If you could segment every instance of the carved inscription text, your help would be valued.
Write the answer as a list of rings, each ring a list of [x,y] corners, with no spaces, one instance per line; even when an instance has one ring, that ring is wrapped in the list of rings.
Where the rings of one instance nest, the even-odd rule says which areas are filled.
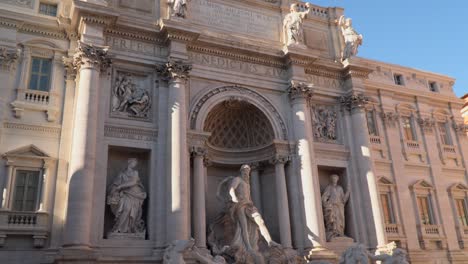
[[[113,36],[108,35],[106,38],[106,42],[108,46],[109,46],[113,49],[121,51],[128,51],[146,55],[151,56],[164,57],[168,54],[167,48],[153,44],[141,41],[129,39],[121,38]]]
[[[188,54],[190,59],[194,64],[198,64],[226,70],[239,72],[243,73],[250,74],[260,75],[268,77],[281,79],[286,77],[287,73],[285,69],[244,62],[227,58],[205,54],[195,53],[192,52]]]
[[[280,17],[254,11],[253,9],[243,9],[236,7],[226,5],[213,0],[199,0],[190,2],[190,18],[193,22],[225,30],[253,36],[260,38],[279,41],[280,23]]]

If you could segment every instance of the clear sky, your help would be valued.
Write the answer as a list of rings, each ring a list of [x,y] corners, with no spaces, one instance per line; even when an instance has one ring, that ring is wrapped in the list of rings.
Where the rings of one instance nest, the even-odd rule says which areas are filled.
[[[359,51],[359,56],[409,67],[447,75],[456,79],[454,90],[457,96],[462,96],[468,92],[468,0],[437,1],[433,0],[394,0],[390,1],[374,0],[308,0],[308,2],[322,6],[337,6],[345,8],[345,15],[353,19],[353,27],[364,36],[364,42]]]

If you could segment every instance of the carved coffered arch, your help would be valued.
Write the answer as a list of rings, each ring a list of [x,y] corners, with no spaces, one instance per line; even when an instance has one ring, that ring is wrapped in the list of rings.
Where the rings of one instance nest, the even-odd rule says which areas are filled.
[[[263,96],[253,90],[238,86],[233,85],[231,86],[224,86],[205,90],[193,100],[190,111],[190,125],[191,129],[200,131],[204,130],[205,122],[210,112],[218,105],[223,102],[235,100],[236,101],[249,103],[260,110],[263,115],[267,118],[272,127],[275,139],[285,140],[288,139],[287,128],[283,118],[271,102]]]

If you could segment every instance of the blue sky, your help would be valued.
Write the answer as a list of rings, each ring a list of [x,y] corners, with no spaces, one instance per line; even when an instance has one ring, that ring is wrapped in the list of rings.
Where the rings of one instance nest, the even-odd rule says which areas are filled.
[[[431,0],[395,0],[391,1],[371,0],[314,0],[309,2],[322,6],[339,6],[345,8],[345,15],[352,18],[354,28],[360,33],[364,35],[364,42],[359,51],[359,56],[447,75],[457,79],[454,88],[456,95],[460,97],[468,92],[468,32],[468,1],[464,0],[439,1]]]

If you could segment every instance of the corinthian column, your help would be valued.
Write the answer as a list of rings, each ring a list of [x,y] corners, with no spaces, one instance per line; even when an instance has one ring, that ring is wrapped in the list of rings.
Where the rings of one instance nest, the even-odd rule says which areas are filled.
[[[293,127],[294,139],[297,146],[297,151],[293,157],[294,174],[293,177],[297,177],[296,181],[300,182],[302,188],[300,189],[303,202],[302,206],[304,211],[302,218],[302,225],[294,225],[294,229],[301,228],[301,230],[295,230],[295,234],[303,233],[305,236],[301,242],[296,237],[296,247],[301,248],[303,245],[307,250],[313,247],[318,249],[322,247],[322,238],[323,234],[319,217],[318,216],[321,210],[320,203],[320,192],[318,186],[318,175],[315,175],[312,162],[314,158],[312,148],[312,135],[311,120],[309,111],[308,102],[313,93],[312,89],[308,84],[292,81],[288,91],[291,100],[293,115]],[[299,222],[295,218],[294,222]]]
[[[275,179],[276,189],[278,218],[279,222],[281,245],[287,248],[292,248],[291,235],[291,227],[290,222],[289,207],[287,190],[285,174],[285,165],[289,158],[282,156],[278,156],[270,160],[270,163],[275,165]]]
[[[351,136],[349,143],[353,153],[352,158],[357,169],[358,175],[354,175],[354,179],[347,179],[355,185],[351,187],[357,189],[354,193],[360,195],[359,202],[363,215],[367,224],[365,228],[368,230],[368,243],[370,247],[383,246],[385,243],[385,234],[383,221],[380,209],[380,205],[374,167],[371,157],[371,152],[370,141],[367,128],[367,122],[365,112],[365,106],[368,102],[368,99],[362,94],[353,93],[340,98],[340,102],[345,113],[345,122]]]
[[[188,120],[186,108],[186,83],[192,66],[182,61],[171,60],[165,64],[156,66],[157,72],[163,80],[167,81],[169,85],[168,112],[169,113],[167,126],[168,130],[168,141],[169,182],[168,190],[171,192],[168,195],[171,203],[168,214],[168,241],[189,239],[189,191],[188,187],[189,183],[189,178],[187,154],[188,150],[187,145],[187,120]]]
[[[79,43],[76,53],[73,60],[73,65],[79,72],[80,77],[79,79],[74,120],[74,126],[71,152],[69,186],[68,204],[66,221],[64,231],[64,247],[68,247],[89,248],[91,243],[90,238],[92,209],[93,205],[93,185],[95,176],[97,119],[98,115],[98,104],[100,80],[100,74],[101,70],[106,69],[110,64],[110,60],[107,56],[107,48],[100,47]]]

